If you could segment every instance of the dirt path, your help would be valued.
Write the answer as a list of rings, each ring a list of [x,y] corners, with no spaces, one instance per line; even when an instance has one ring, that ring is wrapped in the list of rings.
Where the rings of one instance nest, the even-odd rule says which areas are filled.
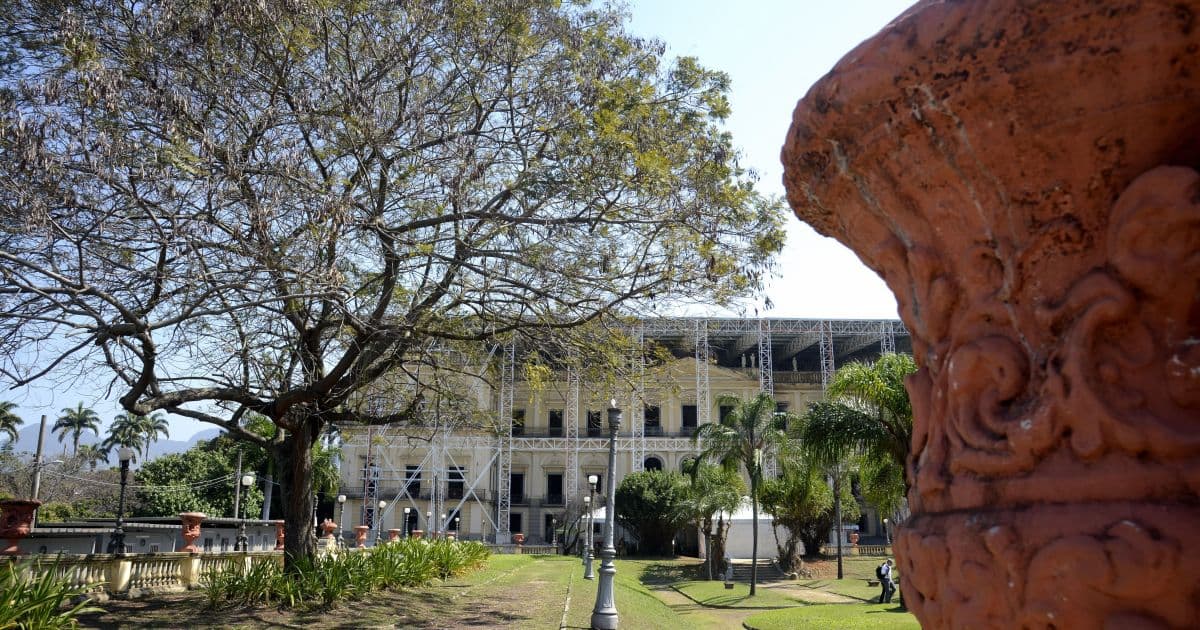
[[[861,603],[861,600],[846,596],[800,585],[784,583],[776,583],[762,586],[782,593],[795,598],[803,602],[813,604],[850,604]]]
[[[722,626],[733,628],[742,626],[743,620],[753,614],[761,612],[763,610],[745,609],[723,609],[706,607],[690,599],[669,586],[661,585],[647,585],[648,589],[660,600],[682,617],[702,618],[708,621],[718,621]]]

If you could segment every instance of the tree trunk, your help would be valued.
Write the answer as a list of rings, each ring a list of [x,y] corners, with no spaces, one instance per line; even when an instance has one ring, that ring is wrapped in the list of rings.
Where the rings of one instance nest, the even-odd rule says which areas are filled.
[[[728,526],[724,520],[722,515],[718,520],[716,533],[713,539],[712,549],[711,553],[714,563],[719,562],[725,558],[726,540],[728,532]]]
[[[759,532],[758,529],[758,521],[757,476],[752,476],[751,481],[752,517],[752,562],[751,571],[750,596],[756,595],[757,573],[757,556]]]
[[[270,520],[271,503],[273,496],[273,488],[274,484],[271,475],[268,473],[263,475],[264,487],[263,486],[264,500],[261,515],[262,520]]]
[[[299,558],[315,559],[317,545],[311,522],[314,504],[312,447],[320,430],[320,421],[314,418],[307,418],[298,422],[304,429],[289,433],[284,441],[272,447],[275,460],[285,524],[284,553],[285,569],[290,569]]]
[[[712,530],[713,524],[711,517],[701,520],[698,528],[702,542],[701,551],[704,555],[705,565],[707,575],[706,579],[712,581],[714,572],[713,569],[713,534]]]

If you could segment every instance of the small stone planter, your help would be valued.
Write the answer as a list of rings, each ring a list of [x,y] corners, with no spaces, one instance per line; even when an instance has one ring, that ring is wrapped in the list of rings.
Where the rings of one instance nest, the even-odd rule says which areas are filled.
[[[204,513],[194,512],[179,513],[182,523],[182,527],[181,536],[186,544],[181,550],[190,553],[196,553],[200,552],[200,548],[195,545],[195,541],[201,536],[201,527],[203,520],[208,516]]]
[[[0,555],[19,555],[18,541],[30,535],[34,513],[42,503],[41,501],[12,499],[0,501],[0,538],[7,540],[9,545],[0,551]]]

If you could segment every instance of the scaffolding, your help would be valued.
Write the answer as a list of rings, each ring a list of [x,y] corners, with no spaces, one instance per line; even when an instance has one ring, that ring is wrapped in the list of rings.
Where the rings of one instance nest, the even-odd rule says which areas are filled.
[[[501,427],[499,449],[499,464],[498,469],[496,511],[496,543],[507,544],[511,539],[510,521],[511,507],[511,484],[513,433],[513,403],[515,387],[515,343],[510,341],[506,346],[502,355],[500,370],[501,376],[497,409],[499,423]]]
[[[365,447],[366,457],[361,470],[362,523],[373,526],[393,510],[425,508],[430,516],[428,528],[444,532],[469,500],[480,505],[481,526],[491,526],[488,538],[502,544],[512,541],[510,523],[514,494],[512,482],[513,453],[559,453],[563,459],[563,503],[539,506],[544,510],[571,509],[587,489],[580,467],[582,454],[603,454],[608,448],[608,437],[587,435],[581,432],[584,382],[573,356],[565,360],[565,407],[562,411],[563,431],[551,436],[524,436],[513,431],[517,360],[525,350],[510,340],[497,347],[493,401],[497,431],[491,435],[459,434],[446,425],[418,429],[371,427],[348,438],[346,445]],[[823,395],[838,364],[856,360],[871,360],[884,352],[911,351],[911,339],[899,320],[852,320],[656,318],[637,322],[628,332],[635,343],[630,358],[630,386],[627,394],[629,423],[617,438],[618,451],[632,455],[630,471],[642,470],[648,453],[695,453],[698,447],[688,435],[667,436],[646,431],[645,412],[648,401],[646,346],[652,341],[669,349],[677,358],[694,357],[696,425],[713,422],[712,368],[742,372],[747,378],[757,379],[759,390],[773,394],[781,381],[819,385]],[[397,439],[427,441],[429,447],[416,467],[391,460]],[[376,512],[383,489],[395,489],[383,515]],[[776,457],[770,452],[764,458],[764,474],[775,476]],[[472,465],[455,459],[464,449],[476,457]],[[462,494],[447,495],[448,482],[461,483]],[[481,485],[489,479],[493,493],[481,492]],[[416,490],[424,479],[432,482],[428,489]],[[655,385],[655,397],[662,386]]]

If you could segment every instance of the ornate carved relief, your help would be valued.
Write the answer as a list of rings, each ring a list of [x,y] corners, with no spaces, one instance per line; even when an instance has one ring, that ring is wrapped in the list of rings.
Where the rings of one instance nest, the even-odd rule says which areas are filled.
[[[1127,513],[1098,521],[1090,516],[1133,503],[1158,506],[1182,522],[1197,522],[1200,493],[1200,173],[1200,2],[983,0],[978,2],[922,2],[851,53],[798,104],[783,155],[789,200],[800,217],[854,249],[895,291],[921,370],[908,380],[915,416],[909,500],[916,516],[897,543],[922,623],[936,627],[1002,626],[1079,627],[1179,625],[1183,609],[1198,618],[1189,588],[1150,592],[1152,571],[1196,575],[1159,555],[1174,549],[1168,519],[1146,521]],[[1051,597],[1062,561],[1087,564],[1100,573],[1057,590],[1072,593],[1068,600]],[[1078,504],[1086,529],[1049,514],[1064,504]],[[1140,596],[1161,602],[1165,614],[1131,604]],[[1139,562],[1116,561],[1135,548]]]

